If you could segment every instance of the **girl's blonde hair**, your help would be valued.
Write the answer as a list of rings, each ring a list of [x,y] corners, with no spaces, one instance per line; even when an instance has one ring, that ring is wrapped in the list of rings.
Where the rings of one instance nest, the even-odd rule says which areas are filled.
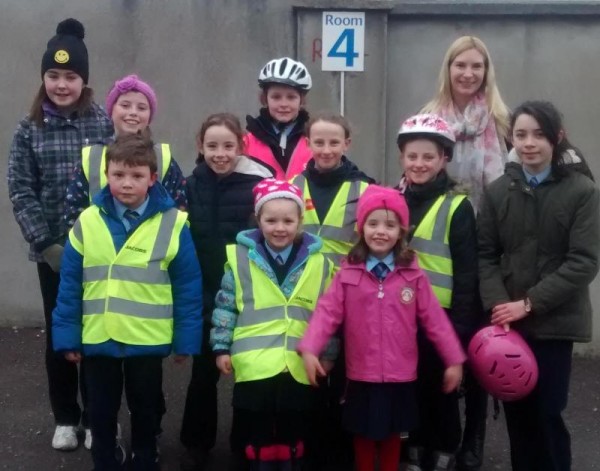
[[[476,49],[484,58],[485,73],[480,92],[484,92],[486,101],[490,112],[495,120],[497,128],[501,138],[506,138],[509,134],[510,123],[509,125],[510,111],[502,99],[496,83],[495,70],[488,49],[481,39],[474,36],[462,36],[454,41],[448,49],[445,55],[438,79],[438,90],[436,96],[422,108],[421,113],[438,113],[442,109],[453,104],[450,74],[450,66],[457,56],[470,49]]]

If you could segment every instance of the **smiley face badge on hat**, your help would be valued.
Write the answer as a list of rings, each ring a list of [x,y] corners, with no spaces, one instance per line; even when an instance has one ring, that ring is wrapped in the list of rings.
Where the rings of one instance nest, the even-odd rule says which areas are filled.
[[[47,48],[43,56],[41,70],[42,78],[49,69],[61,69],[73,71],[79,75],[87,85],[89,74],[88,53],[84,42],[85,30],[82,24],[77,20],[70,18],[59,23],[56,30],[56,35],[51,38],[47,44]]]

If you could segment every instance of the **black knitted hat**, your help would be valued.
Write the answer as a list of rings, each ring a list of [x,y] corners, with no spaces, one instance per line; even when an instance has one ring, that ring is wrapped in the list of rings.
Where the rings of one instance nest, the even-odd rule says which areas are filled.
[[[87,84],[89,76],[88,54],[87,49],[83,41],[85,34],[85,30],[82,24],[76,19],[70,18],[59,23],[56,30],[56,35],[49,40],[47,44],[47,49],[43,55],[41,69],[42,79],[45,72],[49,69],[61,69],[70,70],[81,76],[85,84]]]

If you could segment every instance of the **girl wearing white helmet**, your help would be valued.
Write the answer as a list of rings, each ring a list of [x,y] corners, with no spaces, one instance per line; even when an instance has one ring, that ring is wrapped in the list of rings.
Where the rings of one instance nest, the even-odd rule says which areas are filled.
[[[247,116],[247,133],[245,139],[246,154],[260,160],[273,168],[276,178],[289,180],[304,170],[311,154],[304,138],[304,128],[309,116],[304,107],[306,95],[312,86],[311,77],[305,65],[288,57],[271,60],[260,69],[258,82],[261,89],[260,100],[262,107],[257,117]]]
[[[428,276],[438,300],[448,315],[462,343],[466,346],[470,337],[484,320],[478,293],[476,226],[473,207],[465,194],[446,172],[447,163],[451,161],[455,152],[455,137],[448,123],[438,115],[422,114],[407,119],[401,126],[397,139],[404,173],[399,187],[409,206],[409,225],[415,228],[410,235],[409,245],[417,251],[419,265]],[[420,334],[418,339],[419,359],[417,389],[420,423],[418,429],[412,432],[408,444],[407,471],[433,470],[437,471],[454,469],[455,453],[461,443],[461,430],[458,393],[454,392],[447,394],[442,393],[444,366],[430,341]]]
[[[509,125],[509,110],[503,101],[497,88],[494,69],[489,52],[485,45],[479,38],[471,36],[463,36],[454,41],[447,51],[440,71],[438,90],[434,98],[423,107],[421,113],[436,113],[446,120],[456,136],[456,143],[453,161],[449,164],[447,169],[450,176],[459,182],[469,184],[470,188],[469,197],[477,211],[479,209],[483,187],[502,175],[507,158],[506,142]]]

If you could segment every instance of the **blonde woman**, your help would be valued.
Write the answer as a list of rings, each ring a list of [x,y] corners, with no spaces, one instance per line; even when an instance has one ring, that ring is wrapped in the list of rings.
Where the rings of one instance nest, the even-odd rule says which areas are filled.
[[[450,125],[457,139],[453,161],[448,163],[447,171],[454,180],[470,185],[470,198],[476,211],[479,209],[483,188],[502,174],[507,160],[507,151],[505,141],[508,134],[509,122],[509,110],[503,101],[497,88],[494,68],[488,49],[479,38],[472,36],[463,36],[454,41],[446,52],[440,74],[437,94],[420,112],[425,113],[434,113],[442,116]]]

